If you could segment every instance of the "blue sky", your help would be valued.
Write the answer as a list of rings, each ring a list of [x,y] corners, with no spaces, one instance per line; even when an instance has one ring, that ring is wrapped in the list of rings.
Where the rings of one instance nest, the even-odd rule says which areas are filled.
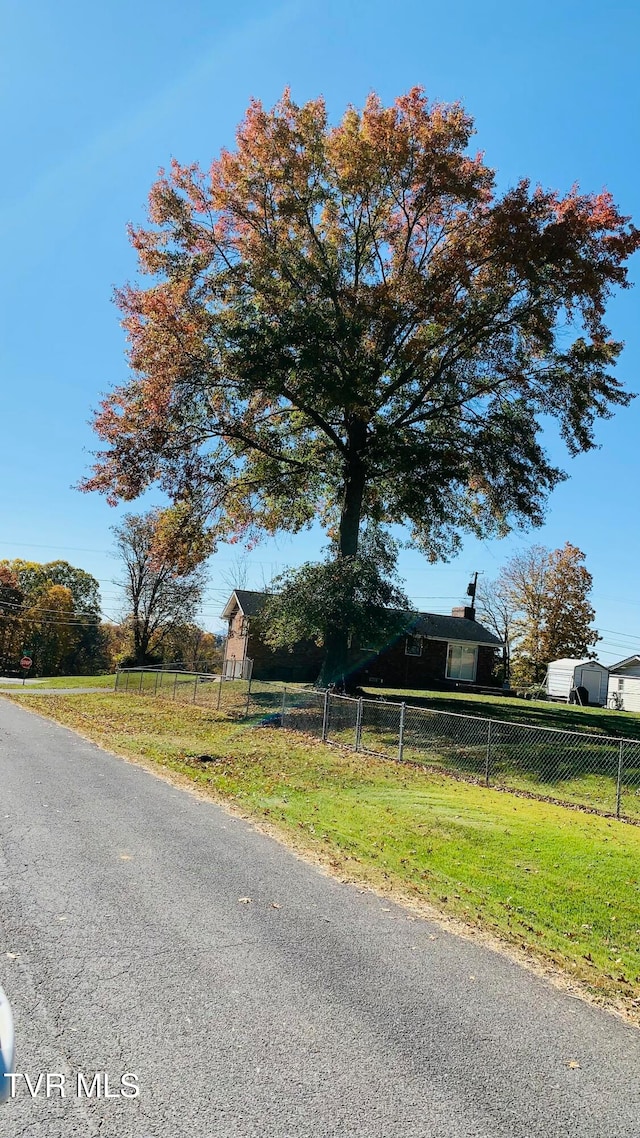
[[[553,188],[610,189],[620,207],[640,224],[640,191],[638,186],[640,9],[636,3],[551,2],[430,4],[429,0],[408,0],[402,6],[370,0],[230,4],[131,0],[91,6],[75,0],[5,0],[2,7],[3,59],[0,77],[4,171],[0,195],[2,302],[0,441],[0,556],[46,560],[61,557],[92,572],[101,582],[105,614],[116,615],[119,605],[109,529],[124,511],[71,488],[86,470],[94,443],[88,419],[101,394],[126,376],[123,337],[110,293],[136,273],[125,230],[127,222],[143,220],[146,196],[159,167],[172,158],[207,163],[232,137],[252,94],[271,106],[287,84],[298,102],[323,93],[333,118],[375,88],[385,101],[419,82],[434,99],[461,100],[477,122],[477,144],[505,188],[524,175]],[[606,630],[599,654],[606,664],[640,649],[638,486],[640,400],[597,429],[601,449],[567,462],[571,479],[554,492],[544,529],[495,542],[466,541],[462,555],[448,565],[429,566],[416,551],[403,552],[400,566],[412,599],[423,609],[445,611],[463,595],[472,570],[494,576],[510,553],[536,541],[553,548],[569,540],[586,552],[599,628]],[[249,586],[259,587],[275,570],[318,556],[324,535],[317,531],[264,543],[249,558]],[[615,336],[627,342],[618,370],[630,389],[640,391],[640,338],[637,289],[613,299],[608,317]],[[214,628],[237,551],[223,548],[212,560],[203,620]],[[637,256],[631,277],[640,276]]]

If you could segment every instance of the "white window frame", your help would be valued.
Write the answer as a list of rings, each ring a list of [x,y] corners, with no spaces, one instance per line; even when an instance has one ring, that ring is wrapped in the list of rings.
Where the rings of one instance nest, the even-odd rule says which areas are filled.
[[[419,635],[407,635],[405,641],[405,655],[411,657],[418,658],[422,655],[423,643],[423,637]],[[417,641],[418,647],[418,651],[409,651],[409,641]]]
[[[474,683],[477,675],[478,653],[478,644],[474,645],[464,641],[459,642],[453,641],[448,641],[447,647],[446,678],[463,683]],[[451,663],[452,649],[463,649],[472,650],[474,654],[473,671],[471,678],[463,677],[451,674]]]

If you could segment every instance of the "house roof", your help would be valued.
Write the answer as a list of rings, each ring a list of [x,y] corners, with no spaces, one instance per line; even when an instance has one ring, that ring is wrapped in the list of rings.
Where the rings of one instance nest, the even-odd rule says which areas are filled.
[[[433,639],[449,641],[465,641],[470,643],[490,645],[498,648],[502,643],[500,639],[477,621],[461,617],[428,613],[418,613],[410,626],[414,634],[421,635],[429,639]]]
[[[630,666],[636,666],[640,665],[640,654],[635,654],[622,660],[613,665],[609,668],[609,672],[616,672]]]
[[[502,646],[500,639],[475,620],[459,617],[427,613],[408,613],[407,631],[415,635],[421,635],[428,638],[450,641],[465,641],[470,643],[491,645],[497,647]],[[235,589],[222,613],[222,618],[229,618],[237,604],[243,615],[249,617],[257,615],[265,605],[268,594],[251,590]]]
[[[224,618],[228,618],[231,614],[237,604],[243,615],[248,617],[257,615],[261,610],[264,607],[268,594],[256,591],[240,589],[234,590],[221,615]]]

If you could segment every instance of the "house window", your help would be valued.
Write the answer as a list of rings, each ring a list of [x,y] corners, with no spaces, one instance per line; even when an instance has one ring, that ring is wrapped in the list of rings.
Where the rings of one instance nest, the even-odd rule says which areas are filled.
[[[422,638],[419,636],[407,636],[405,646],[405,655],[419,657],[422,653]]]
[[[447,678],[471,682],[475,679],[476,667],[477,647],[459,644],[449,644],[447,662]]]

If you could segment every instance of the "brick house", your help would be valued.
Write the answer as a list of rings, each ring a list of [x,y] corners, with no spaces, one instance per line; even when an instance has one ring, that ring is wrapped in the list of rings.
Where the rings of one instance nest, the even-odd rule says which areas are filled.
[[[383,683],[388,686],[412,688],[469,689],[473,687],[500,687],[493,677],[497,650],[502,647],[501,640],[475,620],[475,610],[469,606],[453,607],[451,615],[424,613],[409,614],[404,633],[381,651],[369,654],[358,669],[358,681],[365,684]]]
[[[379,652],[352,648],[353,676],[361,683],[383,683],[390,686],[414,688],[470,688],[474,686],[498,686],[492,676],[498,650],[501,646],[499,639],[475,620],[475,610],[469,607],[453,608],[451,616],[426,613],[409,613],[404,633]],[[253,676],[258,679],[277,679],[293,682],[314,682],[318,677],[324,651],[312,641],[300,642],[293,650],[269,648],[261,639],[258,617],[266,599],[265,593],[238,589],[233,592],[221,616],[228,621],[228,634],[223,667],[224,676],[238,678],[247,674],[247,661],[253,661]]]
[[[248,666],[247,661],[252,661],[252,674],[254,678],[265,680],[282,680],[288,682],[312,682],[317,679],[323,658],[323,650],[312,641],[302,641],[292,650],[271,648],[263,642],[256,619],[265,603],[268,594],[249,590],[237,589],[232,594],[221,615],[228,623],[228,633],[223,662],[223,675],[228,678],[241,678],[247,675]]]

